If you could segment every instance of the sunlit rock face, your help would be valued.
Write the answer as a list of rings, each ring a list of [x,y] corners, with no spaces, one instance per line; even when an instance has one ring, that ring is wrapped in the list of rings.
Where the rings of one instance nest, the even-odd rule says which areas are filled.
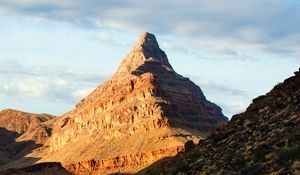
[[[33,151],[29,156],[39,157],[39,162],[55,161],[60,162],[71,171],[77,173],[87,171],[91,171],[97,174],[112,172],[135,172],[157,160],[175,155],[182,150],[185,142],[189,140],[197,141],[206,136],[221,123],[226,122],[227,118],[222,113],[220,107],[206,100],[200,88],[188,79],[176,73],[169,62],[167,56],[160,48],[154,35],[149,33],[142,33],[131,51],[122,61],[118,69],[110,79],[101,84],[89,95],[80,101],[73,110],[49,122],[47,126],[51,128],[52,134],[42,150]]]
[[[60,121],[60,126],[50,139],[49,146],[52,153],[53,154],[43,160],[54,160],[58,159],[66,164],[70,164],[72,171],[76,172],[85,171],[80,169],[80,165],[95,161],[91,168],[98,171],[107,169],[128,170],[135,171],[147,165],[152,162],[167,156],[172,156],[182,150],[184,143],[188,140],[197,140],[207,136],[217,125],[228,120],[222,113],[220,108],[211,102],[207,101],[200,88],[188,79],[176,73],[171,66],[165,53],[160,49],[158,44],[154,35],[147,33],[142,33],[131,52],[122,60],[121,64],[111,79],[98,86],[92,93],[77,104],[75,109],[64,115]],[[106,162],[116,162],[111,164]]]

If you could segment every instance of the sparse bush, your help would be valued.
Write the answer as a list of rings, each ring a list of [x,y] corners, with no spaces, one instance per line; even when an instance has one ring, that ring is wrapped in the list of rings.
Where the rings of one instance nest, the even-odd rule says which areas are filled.
[[[182,172],[183,173],[188,171],[192,169],[187,165],[183,163],[183,164],[180,165],[177,169],[176,173],[174,174],[180,173],[178,172]]]
[[[262,168],[260,166],[256,165],[251,165],[248,163],[246,163],[244,167],[241,169],[240,174],[245,175],[258,175],[262,173]]]
[[[259,160],[265,158],[265,155],[268,153],[262,148],[254,150],[254,160]]]
[[[196,150],[193,150],[189,152],[188,151],[187,156],[188,158],[194,160],[199,158],[201,154],[200,152]]]
[[[298,145],[288,146],[286,146],[281,149],[280,148],[279,155],[279,163],[282,164],[290,160],[292,160],[299,159],[300,157],[300,145],[296,144]]]
[[[190,150],[194,149],[195,145],[193,141],[191,140],[190,140],[186,142],[184,146],[185,147],[185,151],[192,151]]]
[[[158,170],[154,169],[151,169],[147,170],[146,174],[149,175],[159,175],[160,173]]]
[[[228,154],[224,155],[224,161],[226,162],[230,162],[232,160],[233,156],[233,154]]]
[[[262,173],[262,168],[258,166],[254,166],[250,168],[249,167],[247,174],[248,175],[258,175]]]

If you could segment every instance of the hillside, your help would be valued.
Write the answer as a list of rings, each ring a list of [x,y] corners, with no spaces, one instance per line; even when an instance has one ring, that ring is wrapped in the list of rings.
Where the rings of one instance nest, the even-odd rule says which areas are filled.
[[[55,117],[45,114],[36,114],[25,112],[9,109],[0,111],[0,169],[2,169],[9,165],[12,162],[21,158],[27,154],[32,150],[40,147],[44,144],[51,134],[51,130],[43,125],[47,122]],[[31,163],[36,161],[33,159],[27,158],[26,161]],[[39,133],[37,134],[31,134],[33,133]]]
[[[223,125],[216,130],[206,140],[202,141],[197,145],[189,144],[188,147],[189,150],[178,154],[174,158],[163,161],[163,163],[157,163],[140,172],[142,174],[196,174],[233,175],[237,174],[246,175],[271,174],[277,175],[283,175],[300,174],[300,72],[298,71],[294,76],[277,85],[270,92],[255,99],[245,112],[234,116],[227,125]]]

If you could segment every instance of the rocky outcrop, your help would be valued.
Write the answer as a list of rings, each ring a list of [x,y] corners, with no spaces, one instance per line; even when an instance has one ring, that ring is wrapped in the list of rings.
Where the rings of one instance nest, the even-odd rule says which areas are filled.
[[[130,172],[134,172],[138,171],[143,167],[150,164],[154,161],[159,159],[162,157],[168,157],[175,156],[175,155],[183,150],[183,147],[176,147],[172,148],[169,148],[151,151],[149,152],[140,153],[133,155],[127,155],[104,159],[98,160],[93,160],[79,162],[63,166],[67,169],[67,170],[75,174],[86,175],[108,174],[117,172],[114,170],[118,169],[119,171]]]
[[[166,55],[159,47],[154,35],[147,33],[143,33],[135,45],[133,49],[123,60],[120,66],[111,79],[98,86],[92,93],[77,104],[75,109],[66,114],[53,125],[61,127],[52,130],[55,131],[49,142],[50,154],[47,158],[42,158],[42,161],[60,161],[66,164],[88,160],[105,160],[111,157],[145,154],[152,151],[166,149],[170,147],[182,147],[185,142],[190,139],[198,140],[207,136],[217,125],[228,120],[223,115],[220,108],[206,99],[200,88],[193,83],[187,78],[181,76],[174,71],[169,62]],[[160,156],[150,160],[153,161],[157,160],[168,155]],[[97,145],[97,147],[89,146],[85,145]],[[126,143],[129,141],[133,143]]]
[[[170,64],[166,55],[159,47],[154,35],[147,33],[143,33],[138,40],[131,52],[122,60],[121,64],[111,79],[106,81],[100,85],[89,95],[78,103],[74,109],[60,117],[51,120],[47,122],[28,134],[24,135],[24,138],[44,138],[44,132],[51,135],[41,148],[35,150],[27,156],[37,158],[39,162],[60,162],[73,172],[77,173],[94,171],[98,174],[105,174],[108,170],[112,173],[117,172],[135,172],[157,160],[176,154],[188,140],[198,141],[206,136],[221,123],[227,122],[227,118],[222,113],[220,108],[206,99],[200,88],[188,79],[176,73]],[[87,166],[92,163],[92,166]]]
[[[117,71],[111,79],[103,83],[87,97],[78,104],[74,110],[65,115],[58,132],[51,138],[50,146],[53,151],[62,147],[70,142],[76,141],[83,135],[90,135],[96,132],[102,132],[106,131],[106,139],[118,137],[124,134],[134,134],[139,132],[152,131],[161,127],[172,127],[181,128],[203,137],[207,136],[217,125],[228,120],[223,115],[220,108],[211,102],[207,101],[200,88],[193,83],[188,79],[183,77],[175,72],[169,63],[166,55],[159,47],[154,35],[147,33],[143,33],[140,37],[133,49],[123,60]]]
[[[180,154],[170,161],[160,166],[153,166],[143,171],[144,174],[165,172],[172,174],[208,174],[225,175],[229,174],[236,175],[240,174],[247,175],[261,174],[292,175],[300,174],[300,72],[295,72],[294,76],[275,86],[273,90],[266,94],[254,99],[252,104],[247,108],[246,112],[233,116],[229,123],[220,127],[208,138],[193,149]]]

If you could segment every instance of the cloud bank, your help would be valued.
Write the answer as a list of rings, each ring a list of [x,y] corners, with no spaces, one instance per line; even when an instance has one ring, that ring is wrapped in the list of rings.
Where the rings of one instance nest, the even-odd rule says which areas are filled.
[[[33,19],[37,22],[53,22],[85,31],[91,31],[90,39],[109,46],[120,47],[125,45],[122,35],[135,36],[142,31],[147,31],[157,34],[162,48],[169,50],[177,54],[183,54],[188,57],[199,59],[213,60],[223,64],[228,67],[232,60],[249,64],[257,62],[279,65],[279,60],[288,59],[295,64],[300,64],[300,4],[298,0],[244,0],[240,1],[228,0],[190,0],[184,1],[174,0],[159,1],[117,0],[113,1],[105,0],[100,1],[92,0],[12,0],[8,1],[0,1],[0,12],[1,18],[12,17],[21,21],[25,18]],[[26,96],[51,102],[56,101],[73,104],[106,77],[95,72],[81,70],[60,66],[25,66],[21,64],[9,62],[0,62],[0,83],[0,96],[22,100]],[[231,114],[242,111],[254,96],[245,91],[225,86],[196,76],[196,81],[211,100],[222,106],[226,113]],[[253,64],[249,69],[249,77],[256,77],[260,71],[254,70]],[[252,91],[257,91],[260,87]],[[263,85],[268,84],[264,81]]]
[[[117,30],[121,32],[136,33],[142,31],[148,31],[164,35],[171,35],[180,38],[186,42],[182,43],[187,47],[198,51],[199,58],[206,58],[210,59],[220,55],[224,58],[241,60],[250,59],[254,56],[258,57],[299,58],[300,54],[300,50],[298,46],[300,43],[300,3],[296,0],[266,0],[262,1],[258,0],[245,0],[239,1],[229,0],[225,2],[221,0],[193,0],[181,1],[177,0],[167,1],[142,1],[134,0],[130,1],[118,0],[114,1],[78,0],[68,1],[70,0],[43,0],[39,1],[29,0],[12,0],[0,2],[1,13],[5,15],[24,16],[28,16],[44,20],[60,21],[69,24],[78,26],[89,29]],[[119,42],[111,40],[101,32],[97,39],[115,45]]]

